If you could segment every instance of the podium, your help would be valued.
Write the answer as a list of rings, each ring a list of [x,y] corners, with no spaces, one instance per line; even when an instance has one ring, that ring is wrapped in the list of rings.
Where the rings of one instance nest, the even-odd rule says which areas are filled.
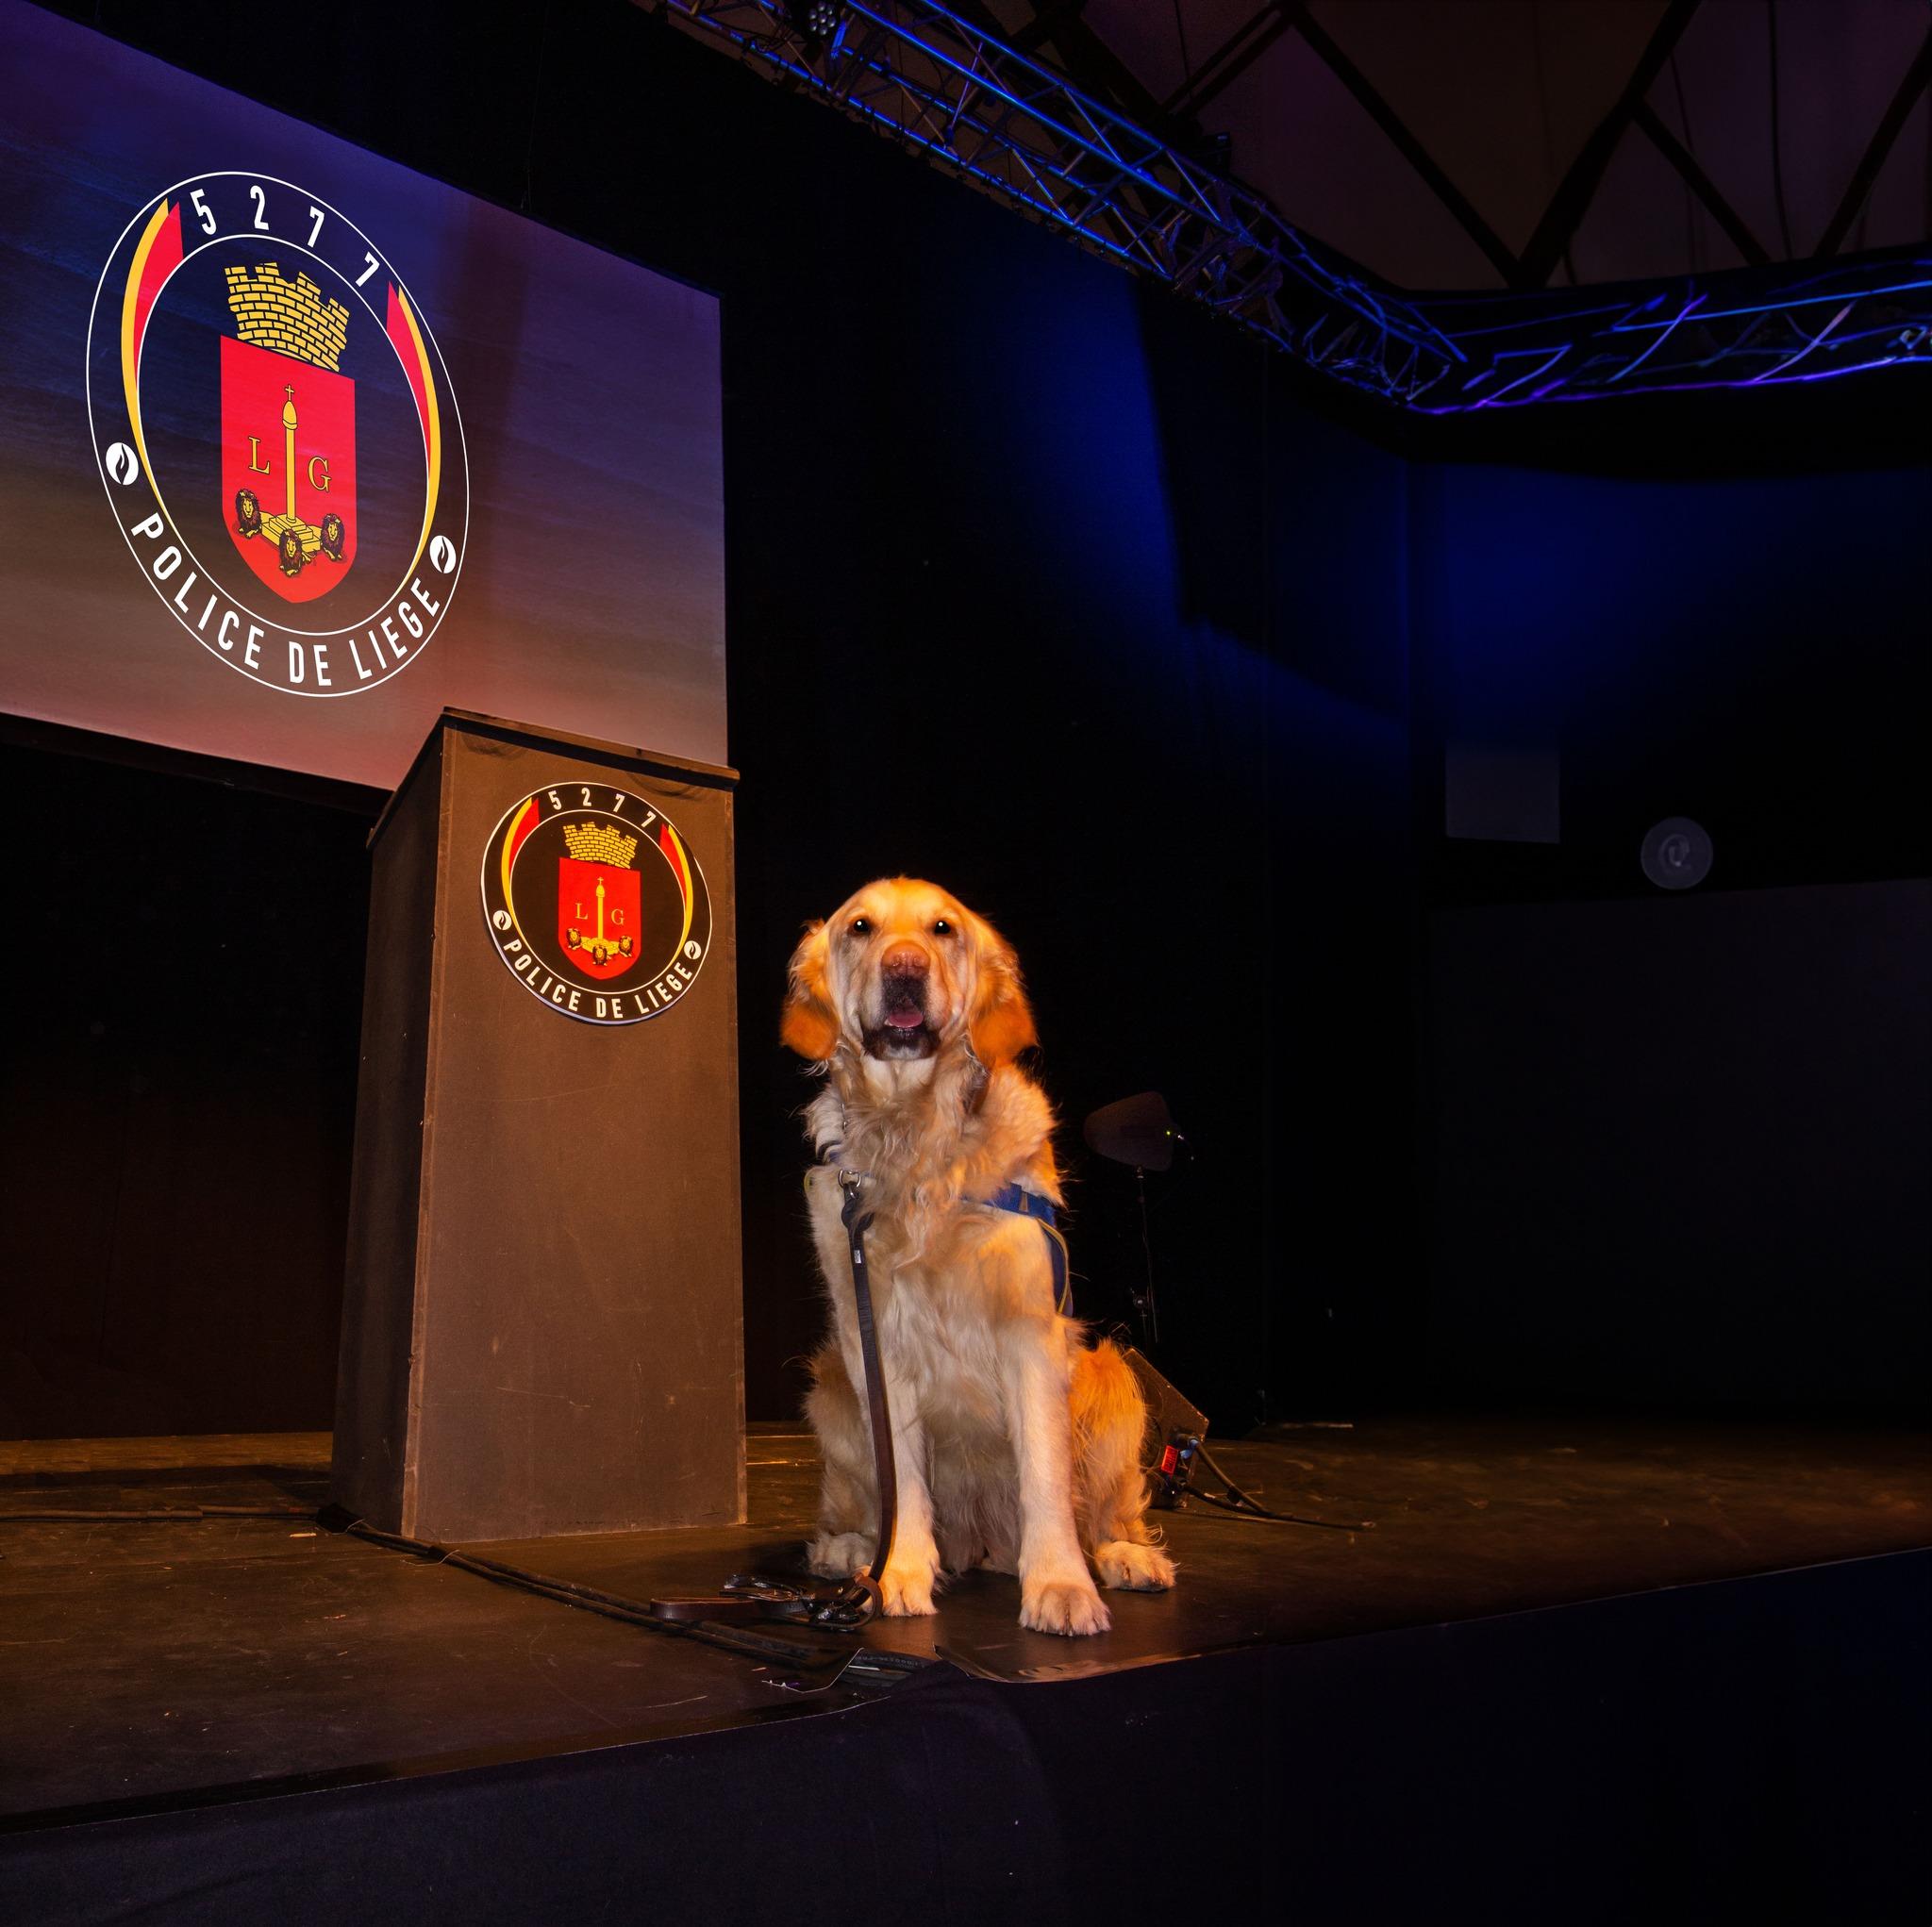
[[[332,1484],[335,1500],[384,1529],[438,1540],[475,1540],[741,1520],[744,1492],[731,771],[445,710],[372,834],[373,883]]]

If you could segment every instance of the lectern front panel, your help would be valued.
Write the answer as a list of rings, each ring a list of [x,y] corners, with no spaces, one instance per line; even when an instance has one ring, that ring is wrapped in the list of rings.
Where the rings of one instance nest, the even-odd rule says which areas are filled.
[[[405,1438],[400,1455],[365,1435],[338,1437],[338,1486],[360,1511],[390,1502],[397,1528],[424,1537],[472,1539],[734,1520],[742,1515],[742,1387],[730,774],[452,714],[377,833],[354,1243],[341,1404],[347,1435],[381,1420]],[[427,1040],[422,1055],[420,1123],[411,1110],[413,987],[388,979],[426,976]],[[434,810],[437,852],[433,904],[399,900],[422,887],[421,818]],[[413,1138],[417,1196],[412,1247],[405,1260],[394,1227]],[[397,1354],[407,1355],[407,1391],[396,1413]]]

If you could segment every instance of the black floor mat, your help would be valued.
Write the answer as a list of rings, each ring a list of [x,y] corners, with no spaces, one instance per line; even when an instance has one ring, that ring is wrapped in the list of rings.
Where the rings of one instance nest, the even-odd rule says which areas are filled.
[[[1270,1641],[1298,1642],[1525,1609],[1924,1544],[1932,1529],[1932,1485],[1924,1441],[1909,1434],[1647,1421],[1448,1419],[1302,1431],[1212,1448],[1229,1474],[1274,1509],[1369,1525],[1361,1531],[1241,1520],[1198,1504],[1158,1516],[1182,1576],[1172,1594],[1107,1593],[1113,1628],[1098,1637],[1070,1641],[1020,1627],[1016,1580],[977,1571],[950,1582],[932,1619],[877,1621],[861,1636],[868,1644],[950,1661],[983,1677],[1019,1681],[1073,1677]],[[816,1470],[808,1436],[764,1431],[752,1438],[752,1521],[746,1528],[495,1542],[474,1551],[630,1597],[707,1589],[736,1570],[797,1575],[815,1508]]]

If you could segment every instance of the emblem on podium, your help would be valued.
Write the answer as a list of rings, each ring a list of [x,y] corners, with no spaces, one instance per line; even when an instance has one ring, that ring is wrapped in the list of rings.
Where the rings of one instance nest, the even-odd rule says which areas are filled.
[[[558,863],[558,922],[566,950],[584,970],[607,980],[628,971],[637,955],[635,941],[641,921],[641,875],[632,866],[639,840],[608,822],[601,826],[590,821],[563,826],[564,840],[571,853]]]
[[[528,991],[563,1015],[598,1024],[628,1024],[659,1015],[680,1000],[695,981],[709,945],[712,914],[702,872],[675,825],[649,800],[617,787],[572,782],[532,791],[506,812],[491,837],[481,870],[486,923],[499,957]]]

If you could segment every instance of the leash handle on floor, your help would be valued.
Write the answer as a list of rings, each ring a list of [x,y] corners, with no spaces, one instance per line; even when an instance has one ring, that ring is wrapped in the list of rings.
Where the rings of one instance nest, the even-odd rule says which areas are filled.
[[[864,1375],[867,1404],[874,1454],[879,1529],[875,1555],[868,1570],[854,1577],[839,1594],[813,1612],[814,1622],[833,1626],[858,1626],[874,1616],[879,1606],[879,1582],[891,1552],[896,1521],[896,1480],[891,1422],[870,1287],[865,1239],[874,1214],[862,1210],[862,1174],[841,1168],[837,1177],[845,1198],[841,1216],[847,1238]]]

